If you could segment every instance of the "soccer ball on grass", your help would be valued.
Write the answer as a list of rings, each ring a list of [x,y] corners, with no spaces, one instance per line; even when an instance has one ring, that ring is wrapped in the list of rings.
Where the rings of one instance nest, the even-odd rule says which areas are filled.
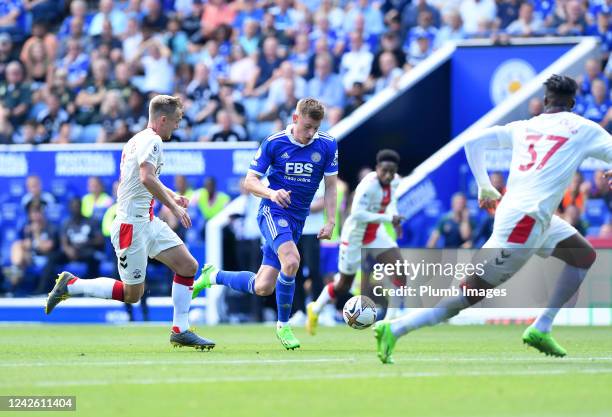
[[[366,328],[373,324],[376,320],[377,313],[376,312],[376,307],[373,301],[368,296],[354,296],[345,303],[343,310],[343,317],[346,323],[351,327],[355,329],[361,330]]]

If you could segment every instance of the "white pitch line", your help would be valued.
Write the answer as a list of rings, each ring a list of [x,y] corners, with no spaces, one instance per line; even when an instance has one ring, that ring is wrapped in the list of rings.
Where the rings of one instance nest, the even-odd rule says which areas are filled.
[[[21,367],[25,366],[32,367],[48,367],[59,366],[64,367],[79,366],[95,366],[106,367],[148,365],[200,365],[204,366],[215,365],[268,365],[298,363],[354,362],[358,359],[353,357],[337,358],[278,359],[255,359],[233,360],[208,360],[207,356],[197,360],[128,360],[106,361],[81,361],[77,359],[69,361],[20,362],[0,362],[0,368]],[[557,364],[568,363],[599,362],[612,362],[612,357],[588,357],[550,358],[536,355],[532,357],[518,358],[488,357],[463,357],[459,358],[429,357],[401,358],[402,362],[424,363],[445,361],[449,364],[464,362],[492,363],[515,362],[544,363],[543,364],[553,363]]]
[[[425,378],[448,377],[512,376],[541,376],[587,374],[612,374],[612,370],[591,369],[586,368],[573,370],[549,370],[497,371],[486,372],[480,371],[450,372],[370,372],[335,374],[331,375],[309,374],[290,376],[244,376],[214,377],[150,378],[130,380],[109,379],[56,381],[48,381],[29,383],[22,383],[0,384],[1,388],[36,387],[102,386],[122,385],[184,384],[234,382],[297,381],[355,379],[375,378],[379,379],[398,378]]]
[[[59,366],[63,367],[72,366],[108,366],[112,367],[121,366],[154,365],[200,365],[204,366],[209,365],[267,365],[301,363],[318,363],[341,362],[354,362],[355,358],[351,357],[343,358],[317,358],[295,359],[255,359],[233,360],[217,360],[207,361],[206,353],[203,353],[203,358],[199,360],[146,360],[92,361],[80,361],[77,359],[70,361],[27,362],[0,362],[0,367],[28,367],[32,366],[37,367],[42,367]]]

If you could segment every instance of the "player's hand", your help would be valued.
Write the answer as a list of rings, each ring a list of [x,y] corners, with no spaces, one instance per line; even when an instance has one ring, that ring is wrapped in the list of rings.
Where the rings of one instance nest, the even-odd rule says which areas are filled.
[[[280,206],[284,208],[286,208],[290,205],[291,201],[290,196],[291,191],[287,191],[283,189],[278,189],[280,190],[273,190],[271,195],[270,200],[274,202]]]
[[[392,223],[394,227],[399,226],[405,219],[405,217],[403,216],[397,215],[393,215],[393,217],[391,223]]]
[[[174,200],[177,205],[183,208],[187,208],[190,200],[185,197],[180,195],[175,195]]]
[[[479,207],[486,209],[492,209],[496,208],[497,201],[501,199],[502,195],[495,188],[491,187],[489,188],[479,188],[478,193]]]
[[[608,170],[605,174],[604,172],[604,177],[608,179],[608,184],[610,189],[612,190],[612,170]]]
[[[318,239],[327,240],[331,239],[331,236],[335,225],[334,223],[330,223],[328,222],[322,227],[317,236]]]
[[[173,215],[176,217],[185,228],[190,228],[192,224],[190,217],[185,208],[181,207],[177,204],[172,210]]]
[[[401,225],[401,223],[405,220],[405,216],[394,215],[391,222],[395,232],[398,239],[402,237],[403,235],[403,229]]]

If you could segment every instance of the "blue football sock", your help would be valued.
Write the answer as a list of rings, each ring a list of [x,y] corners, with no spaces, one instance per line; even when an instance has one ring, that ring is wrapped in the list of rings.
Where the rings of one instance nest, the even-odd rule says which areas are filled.
[[[282,323],[288,322],[291,313],[293,298],[295,290],[295,277],[286,275],[281,272],[276,283],[276,296],[278,316],[278,321]]]
[[[216,277],[216,283],[220,285],[224,285],[234,290],[246,293],[254,294],[255,273],[248,271],[228,271],[220,270]]]

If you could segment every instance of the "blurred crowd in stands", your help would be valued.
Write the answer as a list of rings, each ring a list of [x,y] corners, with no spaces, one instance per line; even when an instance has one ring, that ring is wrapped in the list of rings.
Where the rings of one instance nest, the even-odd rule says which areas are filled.
[[[612,38],[609,21],[612,2],[605,0],[566,0],[529,2],[520,0],[236,0],[122,0],[3,0],[0,4],[0,143],[54,143],[123,142],[146,124],[146,102],[155,94],[174,94],[183,97],[187,111],[175,139],[182,141],[221,141],[260,140],[286,124],[298,99],[312,95],[322,100],[328,110],[323,129],[329,128],[364,102],[369,96],[389,87],[397,87],[399,78],[449,40],[486,37],[502,43],[510,37],[595,35],[600,38],[602,57],[590,63],[582,84],[582,98],[577,111],[610,126],[608,80],[612,67],[606,64]]]

